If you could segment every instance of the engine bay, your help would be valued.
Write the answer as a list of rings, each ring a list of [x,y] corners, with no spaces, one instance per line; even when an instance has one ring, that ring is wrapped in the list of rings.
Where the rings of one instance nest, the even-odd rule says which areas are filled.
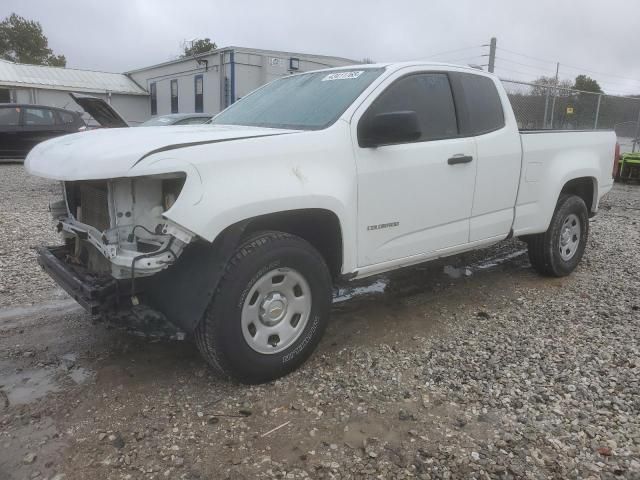
[[[63,182],[64,199],[50,205],[51,213],[67,245],[73,244],[73,252],[69,261],[86,267],[90,272],[111,274],[115,279],[121,279],[148,276],[166,268],[176,261],[186,245],[193,239],[194,235],[164,217],[164,213],[170,209],[180,194],[186,178],[183,172],[142,177]]]

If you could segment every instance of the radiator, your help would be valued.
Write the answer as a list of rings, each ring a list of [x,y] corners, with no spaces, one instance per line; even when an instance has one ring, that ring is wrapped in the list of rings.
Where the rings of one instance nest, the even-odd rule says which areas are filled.
[[[80,208],[80,214],[78,220],[99,230],[104,231],[110,227],[110,222],[108,202],[108,188],[106,182],[81,182],[79,186]]]

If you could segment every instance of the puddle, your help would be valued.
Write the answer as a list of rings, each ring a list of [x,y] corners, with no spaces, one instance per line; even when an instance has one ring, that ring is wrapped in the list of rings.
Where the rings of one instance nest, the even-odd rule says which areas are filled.
[[[527,249],[522,249],[509,253],[490,257],[463,267],[455,267],[452,265],[448,265],[444,266],[443,273],[453,279],[458,279],[464,276],[467,277],[472,276],[474,272],[488,269],[496,267],[502,264],[527,253]]]
[[[384,278],[380,278],[368,285],[353,287],[341,287],[334,291],[333,303],[340,303],[351,299],[355,297],[370,294],[383,294],[388,283],[388,279]]]
[[[442,272],[448,277],[452,279],[458,279],[471,276],[476,272],[485,270],[496,267],[515,258],[519,257],[527,253],[525,249],[503,253],[485,258],[480,261],[459,267],[452,265],[445,265]],[[389,285],[390,281],[387,277],[379,277],[371,283],[352,287],[342,286],[334,291],[333,300],[333,304],[341,303],[361,296],[383,294]]]
[[[472,272],[471,268],[467,267],[455,267],[451,265],[446,265],[443,270],[444,274],[454,279],[458,279],[464,276],[466,277],[471,276],[473,272]]]
[[[62,355],[60,358],[60,368],[66,372],[70,379],[78,385],[81,385],[92,379],[95,375],[95,372],[89,369],[83,367],[77,366],[78,355],[72,352]]]
[[[77,367],[69,372],[69,376],[76,384],[81,385],[85,383],[93,378],[96,373],[92,371],[81,367]]]
[[[41,369],[35,369],[25,370],[8,374],[0,373],[0,388],[6,396],[10,405],[22,405],[30,403],[45,396],[49,393],[58,391],[59,387],[55,381],[55,369],[49,368],[43,368]]]
[[[472,265],[472,269],[481,270],[498,266],[503,263],[523,255],[527,253],[527,249],[522,249],[517,251],[510,253],[506,255],[498,256],[481,261]]]
[[[50,366],[39,368],[32,368],[17,371],[14,364],[0,361],[0,410],[9,406],[29,404],[51,393],[59,392],[65,384],[64,374],[77,385],[82,385],[92,380],[95,376],[95,371],[76,365],[77,354],[69,353],[59,357],[59,366]]]
[[[76,303],[73,299],[67,298],[38,304],[5,308],[0,308],[0,330],[4,330],[15,327],[28,321],[33,321],[33,317],[44,314],[49,314],[62,315],[77,311],[82,311],[82,307]]]

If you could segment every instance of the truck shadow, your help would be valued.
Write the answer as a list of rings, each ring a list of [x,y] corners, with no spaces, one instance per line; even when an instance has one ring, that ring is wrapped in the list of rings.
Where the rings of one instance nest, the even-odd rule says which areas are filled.
[[[398,341],[412,336],[437,334],[439,328],[456,319],[465,311],[480,311],[489,308],[496,294],[503,297],[518,284],[538,281],[530,268],[523,243],[512,241],[488,249],[435,261],[383,275],[339,286],[335,290],[331,321],[326,334],[314,356],[329,354],[336,349]],[[107,352],[99,372],[101,379],[110,383],[122,382],[126,385],[132,383],[166,381],[169,385],[181,376],[209,377],[219,385],[226,383],[216,381],[200,358],[195,346],[187,339],[183,341],[147,340],[117,331],[115,346],[102,345]]]

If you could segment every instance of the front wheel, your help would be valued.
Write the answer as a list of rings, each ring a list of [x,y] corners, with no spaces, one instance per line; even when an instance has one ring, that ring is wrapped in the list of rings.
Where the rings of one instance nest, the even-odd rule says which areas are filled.
[[[589,226],[588,211],[584,201],[578,196],[566,194],[561,194],[547,232],[530,236],[526,239],[530,261],[535,270],[544,275],[559,277],[568,275],[575,269],[582,257],[587,243]]]
[[[200,351],[209,364],[222,375],[247,383],[260,383],[275,379],[294,370],[308,358],[319,342],[328,322],[332,290],[330,274],[322,256],[306,240],[283,232],[260,232],[239,246],[231,260],[212,300],[195,333],[196,343]]]

